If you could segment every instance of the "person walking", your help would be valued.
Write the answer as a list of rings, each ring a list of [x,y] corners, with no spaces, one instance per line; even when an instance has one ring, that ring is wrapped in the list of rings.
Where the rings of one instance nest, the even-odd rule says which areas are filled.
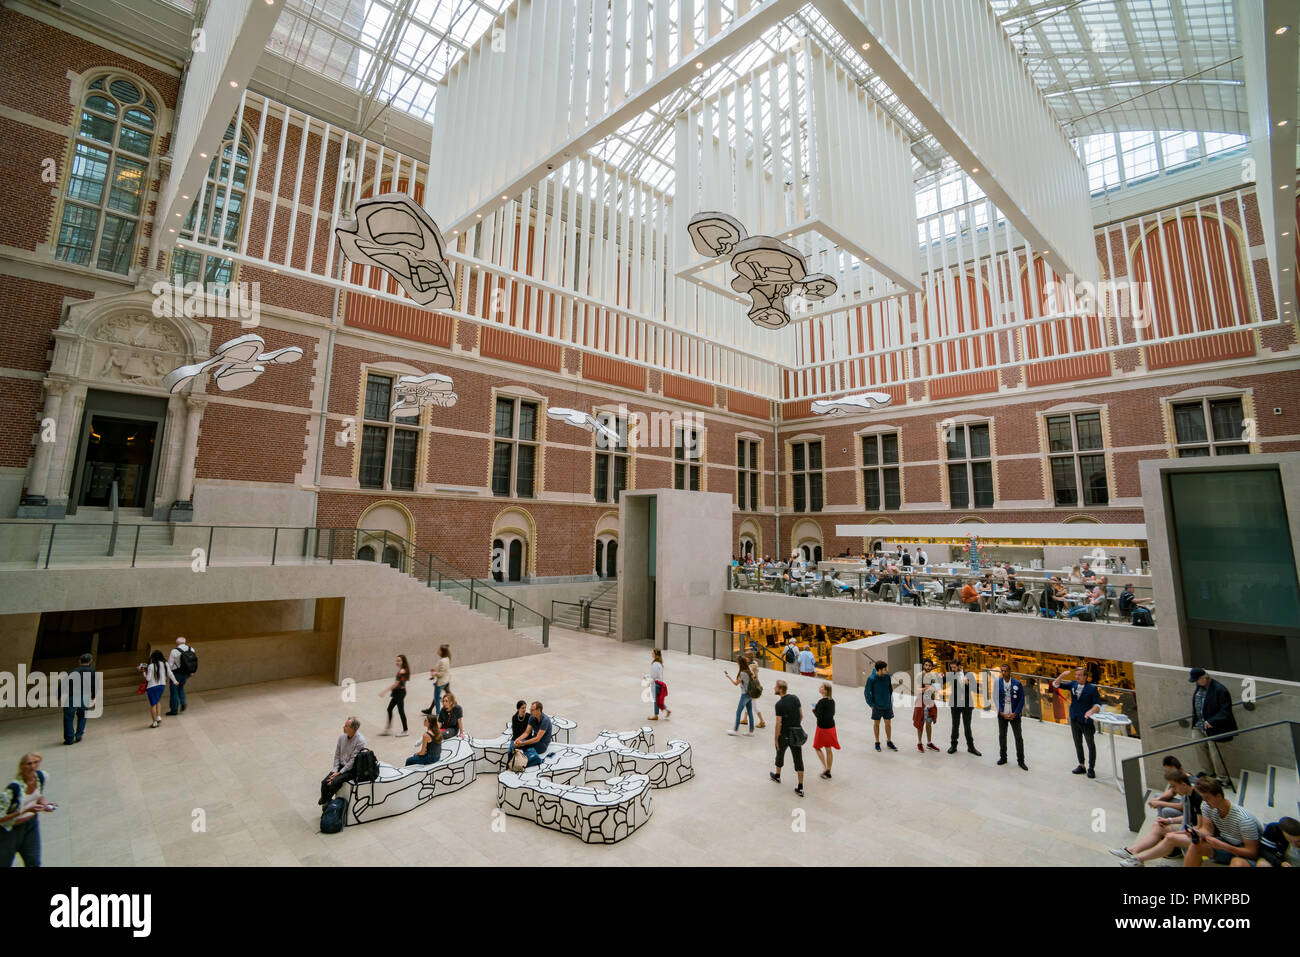
[[[871,709],[876,752],[881,751],[880,736],[880,721],[885,721],[886,744],[889,750],[898,751],[892,741],[892,720],[894,716],[892,701],[894,685],[889,676],[887,664],[884,660],[879,660],[874,663],[873,673],[869,675],[864,690],[864,696],[867,704]]]
[[[748,669],[751,679],[750,686],[750,698],[754,705],[754,709],[757,720],[757,728],[761,729],[767,726],[757,702],[762,693],[762,686],[759,679],[759,669],[758,660],[755,656],[749,661]]]
[[[1227,738],[1214,742],[1206,741],[1207,737],[1237,730],[1237,726],[1232,709],[1231,695],[1223,684],[1212,678],[1201,668],[1192,668],[1189,674],[1189,682],[1195,685],[1193,693],[1192,725],[1195,737],[1198,741],[1197,750],[1204,771],[1218,778],[1221,782],[1230,780],[1230,775],[1219,745],[1233,739]],[[1217,767],[1213,757],[1216,751],[1219,757]],[[1222,766],[1222,775],[1216,769]]]
[[[958,658],[952,661],[951,685],[949,689],[952,724],[951,742],[948,754],[955,754],[958,748],[959,726],[963,726],[968,753],[978,757],[982,755],[974,745],[972,731],[972,719],[975,695],[978,680],[975,674],[967,671]]]
[[[436,720],[431,716],[425,715],[424,720],[424,729],[419,750],[405,761],[405,766],[418,765],[426,765],[435,763],[440,759],[442,732]]]
[[[7,786],[0,800],[6,809],[0,820],[0,866],[11,867],[14,854],[22,856],[24,867],[41,867],[41,845],[39,829],[39,813],[54,811],[57,806],[49,802],[43,793],[49,779],[40,768],[42,755],[30,751],[19,760],[17,778]]]
[[[835,703],[832,696],[832,686],[824,681],[819,688],[820,698],[813,709],[816,725],[813,743],[813,750],[825,768],[820,777],[831,780],[832,775],[831,771],[833,760],[832,750],[840,750],[834,717],[835,711]]]
[[[809,645],[803,645],[798,656],[798,665],[801,676],[810,677],[816,677],[816,659]]]
[[[185,684],[197,668],[197,656],[184,637],[177,637],[173,648],[168,658],[168,663],[173,679],[169,687],[169,711],[165,713],[172,717],[186,710]]]
[[[775,783],[780,783],[786,748],[790,751],[798,782],[795,792],[800,797],[804,796],[803,786],[804,774],[802,747],[807,741],[807,734],[802,728],[802,708],[798,697],[789,693],[787,683],[783,679],[777,681],[774,687],[779,699],[775,707],[776,722],[774,732],[776,750],[775,769],[769,776]]]
[[[140,664],[138,668],[143,677],[152,720],[150,727],[155,728],[161,724],[161,700],[164,689],[174,680],[170,669],[161,651],[155,649],[151,654],[149,662]]]
[[[1096,683],[1097,665],[1090,662],[1073,670],[1074,680],[1065,680],[1072,673],[1067,670],[1051,683],[1054,688],[1070,692],[1069,718],[1078,764],[1072,774],[1086,774],[1090,778],[1095,778],[1095,760],[1096,756],[1095,731],[1092,715],[1101,710],[1101,699]],[[1088,754],[1085,770],[1083,743],[1086,739]]]
[[[663,712],[664,719],[670,719],[672,710],[666,708],[667,685],[664,681],[664,669],[662,651],[656,648],[652,653],[651,673],[647,676],[651,681],[654,709],[654,714],[648,720],[659,720],[660,711]]]
[[[430,676],[434,683],[434,694],[433,701],[428,709],[422,709],[422,714],[435,716],[439,714],[441,696],[448,690],[450,682],[450,669],[451,663],[449,645],[443,643],[439,650],[439,660],[437,666],[430,670]]]
[[[934,672],[933,660],[927,659],[923,661],[920,679],[920,687],[916,696],[913,714],[913,723],[918,735],[917,747],[918,751],[924,753],[926,749],[940,751],[939,747],[933,744],[932,737],[933,727],[937,719],[937,699],[941,676]]]
[[[385,729],[381,732],[381,736],[385,736],[390,733],[393,711],[396,707],[401,722],[402,730],[396,736],[400,737],[408,735],[408,725],[404,707],[404,703],[406,695],[406,684],[410,675],[410,671],[407,657],[403,654],[399,654],[395,660],[397,670],[394,682],[386,689],[380,692],[380,697],[389,694],[389,703],[387,709],[387,718]]]
[[[1024,757],[1021,719],[1025,701],[1023,685],[1016,679],[1012,677],[1010,665],[1004,662],[1000,667],[1000,676],[996,683],[994,694],[998,709],[998,724],[1000,756],[997,764],[1001,766],[1007,764],[1007,732],[1009,727],[1013,734],[1017,758],[1017,765],[1023,770],[1028,770]]]
[[[750,661],[748,655],[742,654],[739,659],[737,676],[733,678],[724,670],[724,675],[735,686],[740,688],[740,697],[732,730],[727,733],[731,736],[738,736],[742,713],[748,713],[748,730],[745,734],[752,737],[754,730],[754,718],[752,700],[749,693],[754,680],[749,669]]]
[[[63,719],[63,731],[64,745],[71,745],[80,741],[84,734],[86,723],[86,709],[92,707],[98,695],[98,679],[91,665],[93,657],[89,652],[80,656],[79,665],[64,678],[62,691]]]

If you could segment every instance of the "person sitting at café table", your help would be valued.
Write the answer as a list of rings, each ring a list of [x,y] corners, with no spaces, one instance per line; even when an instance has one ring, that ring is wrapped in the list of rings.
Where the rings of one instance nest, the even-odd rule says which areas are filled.
[[[910,600],[912,604],[918,607],[922,606],[922,592],[915,584],[911,574],[906,574],[902,577],[901,586],[900,604],[905,600]]]
[[[967,611],[976,612],[981,610],[980,596],[976,587],[976,580],[972,578],[968,580],[961,590],[961,600]]]
[[[990,574],[986,574],[980,583],[978,589],[979,606],[981,611],[989,611],[992,606],[992,602],[997,595],[997,583],[992,579]]]
[[[1083,579],[1079,566],[1075,564],[1072,568],[1067,580],[1071,584],[1083,584]]]
[[[1083,582],[1086,583],[1092,581],[1096,576],[1096,572],[1090,566],[1089,561],[1084,561],[1080,572]]]
[[[847,593],[851,597],[855,597],[856,588],[841,579],[839,571],[834,571],[829,580],[831,584],[840,595]]]
[[[1078,603],[1065,614],[1068,619],[1076,619],[1082,616],[1095,619],[1099,604],[1106,597],[1104,587],[1105,579],[1101,578],[1093,587],[1085,600]]]
[[[1013,578],[1008,581],[1007,590],[999,599],[999,606],[1003,611],[1012,610],[1017,611],[1021,609],[1023,600],[1026,592],[1025,587]]]
[[[1118,599],[1118,607],[1121,614],[1131,617],[1134,609],[1139,606],[1150,607],[1153,603],[1153,599],[1149,598],[1138,599],[1133,592],[1134,583],[1125,583]]]
[[[1008,575],[1007,569],[1002,565],[995,564],[989,574],[992,576],[993,580],[1000,584],[1005,585]]]

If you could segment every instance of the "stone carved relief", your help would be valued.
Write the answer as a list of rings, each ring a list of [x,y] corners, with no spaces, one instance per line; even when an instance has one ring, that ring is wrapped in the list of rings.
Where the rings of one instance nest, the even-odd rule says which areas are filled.
[[[102,320],[91,331],[81,358],[79,373],[84,378],[160,387],[166,374],[183,354],[185,348],[182,337],[169,323],[147,315],[118,314]]]
[[[116,315],[106,319],[99,323],[92,335],[95,340],[176,354],[183,353],[184,347],[181,338],[169,324],[151,316]]]

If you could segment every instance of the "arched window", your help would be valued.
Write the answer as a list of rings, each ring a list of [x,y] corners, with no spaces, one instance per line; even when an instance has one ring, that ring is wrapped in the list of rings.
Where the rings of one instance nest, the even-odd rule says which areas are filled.
[[[400,569],[402,562],[402,552],[397,546],[393,545],[384,546],[383,555],[383,561],[395,569]]]
[[[604,552],[605,544],[604,540],[598,539],[596,543],[595,554],[595,572],[598,576],[603,577],[604,559]]]
[[[607,533],[598,535],[595,550],[595,572],[597,576],[604,578],[612,578],[617,577],[617,537]]]
[[[225,133],[219,155],[211,162],[199,199],[195,200],[179,234],[182,239],[234,251],[238,244],[244,215],[254,145],[253,138],[246,126],[241,129],[238,150],[235,149],[235,129],[233,121]],[[187,280],[215,284],[230,283],[234,278],[234,262],[195,250],[178,248],[172,255],[170,274],[181,275]],[[203,208],[197,227],[195,222],[201,199]]]
[[[55,259],[126,275],[132,265],[147,186],[149,163],[155,140],[158,106],[138,82],[118,74],[104,74],[89,84],[82,104],[73,154],[65,188]]]
[[[492,577],[496,582],[511,581],[522,581],[527,565],[526,543],[517,536],[508,534],[494,538],[492,545]]]
[[[357,560],[371,561],[375,561],[375,549],[369,545],[365,545],[358,549],[357,556]]]
[[[606,549],[606,561],[605,578],[617,578],[617,559],[618,545],[617,540],[611,540]]]

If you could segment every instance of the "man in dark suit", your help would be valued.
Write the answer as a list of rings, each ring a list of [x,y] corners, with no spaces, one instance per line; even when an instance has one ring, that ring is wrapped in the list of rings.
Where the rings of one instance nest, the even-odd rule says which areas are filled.
[[[976,674],[966,671],[959,659],[954,659],[948,676],[952,725],[951,743],[948,753],[953,754],[957,752],[959,725],[964,724],[964,731],[968,752],[976,756],[982,755],[974,746],[971,725],[975,696],[978,680]]]
[[[1188,680],[1195,685],[1193,694],[1192,727],[1198,739],[1237,730],[1237,726],[1232,710],[1231,695],[1225,686],[1208,675],[1204,669],[1192,668]],[[1229,772],[1220,750],[1221,744],[1232,739],[1226,738],[1216,742],[1200,740],[1198,750],[1203,770],[1223,780],[1230,780]],[[1214,753],[1218,753],[1218,763],[1224,769],[1221,776],[1215,768]]]
[[[1024,770],[1028,770],[1024,757],[1021,718],[1025,703],[1025,693],[1022,684],[1011,676],[1011,667],[1005,663],[1000,666],[1000,676],[995,685],[994,692],[995,700],[998,710],[998,725],[1000,756],[997,765],[1007,764],[1007,732],[1009,726],[1013,732],[1018,766]]]

